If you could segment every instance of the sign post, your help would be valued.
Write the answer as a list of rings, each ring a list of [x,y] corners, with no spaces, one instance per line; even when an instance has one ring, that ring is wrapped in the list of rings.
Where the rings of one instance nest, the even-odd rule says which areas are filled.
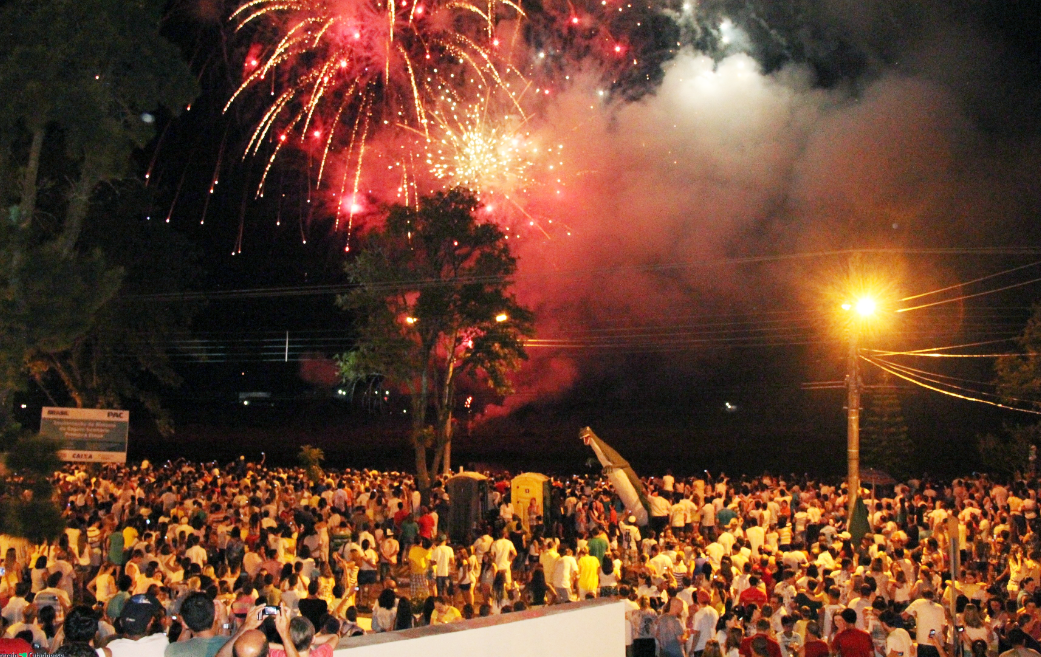
[[[44,407],[41,412],[40,436],[59,440],[63,448],[58,453],[59,458],[65,461],[111,463],[125,463],[128,438],[129,412],[124,410],[114,410]]]

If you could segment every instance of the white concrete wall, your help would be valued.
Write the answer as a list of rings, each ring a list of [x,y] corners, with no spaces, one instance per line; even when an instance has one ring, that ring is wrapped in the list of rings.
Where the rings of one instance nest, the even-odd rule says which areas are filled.
[[[336,657],[415,657],[419,655],[443,656],[542,657],[553,655],[564,657],[625,657],[624,639],[625,607],[620,601],[598,600],[542,608],[444,625],[343,639],[335,651]]]

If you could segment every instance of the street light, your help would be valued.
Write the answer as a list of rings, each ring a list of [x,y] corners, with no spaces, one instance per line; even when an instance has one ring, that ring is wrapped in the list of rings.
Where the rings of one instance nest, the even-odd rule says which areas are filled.
[[[852,302],[843,303],[841,308],[849,314],[855,312],[857,316],[850,316],[848,322],[849,348],[847,364],[847,463],[848,467],[847,482],[848,505],[847,522],[851,523],[855,506],[860,490],[860,446],[859,433],[861,385],[859,369],[859,340],[862,321],[873,317],[877,310],[877,303],[872,297],[863,296]]]
[[[495,321],[499,323],[500,323],[504,322],[508,320],[508,316],[507,313],[503,312],[498,314],[495,317]]]

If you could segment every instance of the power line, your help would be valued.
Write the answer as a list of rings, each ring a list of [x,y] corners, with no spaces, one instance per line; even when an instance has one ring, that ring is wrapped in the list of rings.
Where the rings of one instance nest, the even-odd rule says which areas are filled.
[[[550,277],[564,277],[575,278],[595,276],[605,276],[616,273],[641,272],[647,273],[685,269],[708,268],[814,259],[862,254],[944,255],[1003,256],[1041,255],[1041,247],[980,247],[976,248],[898,248],[850,249],[710,259],[649,265],[622,265],[605,268],[578,269],[521,273],[512,277],[492,276],[481,276],[440,279],[431,278],[368,284],[371,289],[394,289],[438,286],[452,284],[501,282],[509,279],[516,280],[539,279]],[[121,298],[127,301],[190,301],[326,295],[344,293],[359,286],[353,283],[292,286],[269,288],[251,288],[172,293],[132,294]]]
[[[900,372],[892,368],[869,357],[861,356],[861,358],[881,369],[897,377],[919,386],[945,395],[964,400],[977,402],[1009,410],[1017,411],[1037,415],[1041,415],[1041,411],[1032,410],[1015,407],[992,401],[976,398],[946,390],[930,385]]]
[[[1041,265],[1041,261],[1037,261],[1031,263],[964,282],[955,284],[950,286],[919,294],[906,297],[900,300],[902,302],[909,301],[914,299],[932,295],[959,288],[1001,276],[1009,273],[1036,266]]]
[[[1037,282],[1041,282],[1041,276],[1030,280],[994,289],[953,298],[906,308],[897,309],[896,312],[901,313],[935,306],[960,301],[967,299],[974,298],[1029,285]]]

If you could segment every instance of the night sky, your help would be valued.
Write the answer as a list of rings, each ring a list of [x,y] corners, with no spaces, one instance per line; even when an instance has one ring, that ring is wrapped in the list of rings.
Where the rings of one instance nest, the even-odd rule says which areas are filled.
[[[711,470],[843,472],[845,439],[844,390],[820,382],[842,382],[845,347],[835,322],[853,249],[857,270],[887,290],[886,325],[864,339],[869,348],[905,350],[1004,340],[1020,332],[1041,289],[1041,282],[899,314],[893,309],[984,292],[1041,277],[1039,265],[914,301],[899,300],[1041,260],[1041,11],[1035,1],[716,1],[633,5],[578,3],[565,14],[550,2],[524,4],[528,19],[504,24],[513,33],[511,60],[542,95],[526,104],[525,138],[560,147],[559,170],[538,161],[508,229],[520,258],[517,294],[538,313],[538,339],[506,405],[469,382],[460,398],[475,394],[475,414],[461,410],[454,449],[457,461],[556,471],[586,467],[577,429],[588,424],[632,461],[638,472]],[[318,149],[286,148],[271,167],[261,199],[255,195],[271,149],[244,158],[245,147],[270,98],[255,89],[222,111],[257,56],[268,52],[288,23],[275,20],[234,31],[233,5],[216,0],[178,0],[170,6],[164,29],[199,77],[202,93],[180,117],[159,111],[156,140],[137,159],[154,199],[141,221],[160,222],[187,238],[198,257],[185,303],[202,303],[191,334],[173,346],[185,385],[163,395],[178,424],[175,438],[161,439],[147,422],[134,421],[130,458],[250,454],[288,461],[305,441],[325,448],[330,465],[406,468],[412,459],[403,441],[405,400],[394,390],[378,405],[342,395],[329,357],[351,347],[350,318],[335,308],[349,235],[337,221],[336,185],[317,185]],[[917,467],[946,474],[976,469],[975,436],[1031,417],[938,395],[865,366],[865,383],[897,386],[911,436],[920,447]],[[378,221],[380,205],[398,200],[391,174],[377,174],[403,138],[391,128],[374,130],[359,188],[357,232]],[[906,360],[906,364],[973,383],[993,380],[991,358]],[[1015,345],[996,342],[953,352],[998,354]],[[333,150],[330,166],[337,179],[350,168]]]

